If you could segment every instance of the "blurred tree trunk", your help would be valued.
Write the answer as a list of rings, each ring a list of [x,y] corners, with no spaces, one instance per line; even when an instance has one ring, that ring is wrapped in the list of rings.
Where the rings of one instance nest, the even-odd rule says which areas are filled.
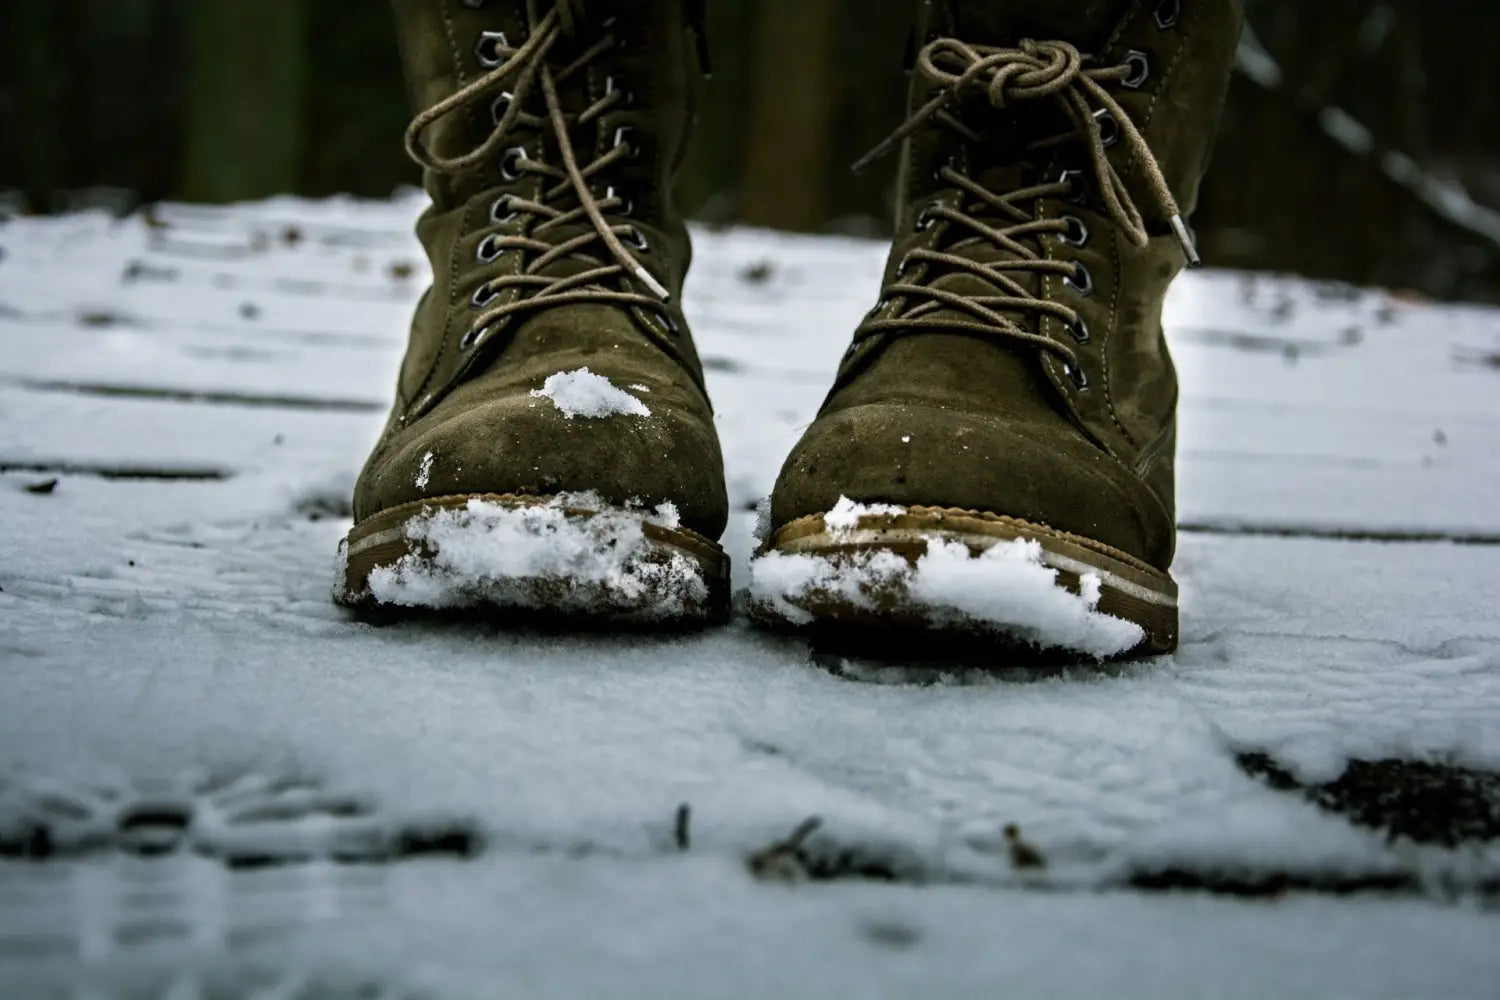
[[[263,196],[297,189],[303,159],[308,46],[305,0],[193,0],[184,7],[188,68],[186,76],[186,147],[180,189],[186,199],[216,202]]]
[[[837,11],[833,0],[763,0],[759,3],[753,53],[754,74],[744,174],[743,221],[751,224],[798,230],[816,230],[826,219],[826,182],[836,67],[832,58]]]
[[[707,6],[707,33],[712,52],[712,77],[700,87],[693,138],[679,175],[677,195],[681,209],[712,222],[726,222],[737,215],[743,162],[747,147],[744,124],[748,117],[749,85],[753,73],[752,54],[744,40],[750,36],[755,23],[754,0],[716,0]]]
[[[14,75],[14,82],[8,89],[13,93],[6,117],[14,123],[14,133],[8,136],[0,153],[8,174],[15,178],[30,204],[41,208],[49,205],[63,166],[63,138],[53,119],[65,78],[56,47],[57,23],[53,0],[13,0],[0,15],[0,25],[6,40],[4,55],[9,76]]]

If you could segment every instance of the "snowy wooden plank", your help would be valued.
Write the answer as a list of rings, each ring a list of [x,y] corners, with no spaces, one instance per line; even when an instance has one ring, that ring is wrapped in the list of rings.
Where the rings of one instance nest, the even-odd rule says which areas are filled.
[[[1002,979],[1019,992],[1252,995],[1481,995],[1500,974],[1489,916],[1442,899],[1484,897],[1500,879],[1498,842],[1474,837],[1456,848],[1358,823],[1304,795],[1355,762],[1459,766],[1481,776],[1500,772],[1500,547],[1483,543],[1497,531],[1497,314],[1394,303],[1379,295],[1228,275],[1193,276],[1180,286],[1167,316],[1185,378],[1182,455],[1184,646],[1176,656],[1124,668],[983,670],[951,663],[869,659],[754,632],[743,619],[705,635],[601,637],[441,623],[378,629],[351,621],[327,600],[334,547],[346,528],[351,480],[379,427],[419,272],[397,281],[379,268],[409,252],[412,199],[387,204],[301,203],[163,211],[164,230],[92,216],[15,222],[0,232],[0,479],[0,844],[22,816],[58,809],[57,837],[93,830],[112,846],[133,806],[221,816],[197,847],[154,859],[90,849],[48,863],[1,861],[0,913],[0,993],[26,983],[177,996],[307,974],[461,996],[547,980],[563,995],[595,995],[627,982],[653,994],[982,995]],[[701,233],[690,308],[707,358],[737,507],[758,498],[815,407],[882,263],[873,243],[735,232]],[[826,872],[889,876],[810,892],[755,882],[745,861],[815,813],[824,819],[805,847]],[[1357,891],[1252,904],[1199,895],[1096,890],[1170,886]],[[727,537],[741,587],[753,514],[739,510]],[[266,812],[253,822],[223,819],[224,782]],[[1008,824],[1047,864],[1018,867]],[[678,851],[678,804],[690,804],[690,851]],[[1366,542],[1369,533],[1439,540]],[[1258,760],[1295,783],[1278,790]]]

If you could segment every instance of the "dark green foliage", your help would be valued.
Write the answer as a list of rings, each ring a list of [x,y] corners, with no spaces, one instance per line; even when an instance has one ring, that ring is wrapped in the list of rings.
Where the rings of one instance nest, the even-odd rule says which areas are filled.
[[[67,209],[82,189],[110,188],[109,205],[168,197],[232,200],[287,190],[316,195],[345,191],[376,198],[417,177],[399,149],[406,108],[388,7],[377,0],[342,5],[293,0],[9,0],[0,6],[0,191],[12,189],[35,211]],[[1207,259],[1219,265],[1279,269],[1448,296],[1500,301],[1500,242],[1468,232],[1389,179],[1378,164],[1387,151],[1408,154],[1436,179],[1457,181],[1481,204],[1500,207],[1499,68],[1482,43],[1500,35],[1500,4],[1349,0],[1246,0],[1254,33],[1285,71],[1285,86],[1270,91],[1237,76],[1216,163],[1195,221]],[[906,77],[898,71],[915,0],[874,4],[852,0],[708,0],[715,75],[703,89],[699,130],[678,191],[684,209],[712,221],[741,220],[815,230],[885,232],[890,223],[890,163],[854,177],[846,166],[899,122]],[[1357,157],[1331,139],[1317,116],[1327,105],[1344,110],[1370,129],[1373,155]]]

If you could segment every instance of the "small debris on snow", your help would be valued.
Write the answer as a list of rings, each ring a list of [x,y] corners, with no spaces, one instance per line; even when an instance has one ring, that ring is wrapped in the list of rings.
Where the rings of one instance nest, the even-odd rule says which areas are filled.
[[[377,568],[369,577],[369,592],[382,604],[441,609],[491,604],[503,607],[542,607],[561,615],[615,607],[633,618],[654,619],[678,617],[705,603],[709,592],[699,565],[689,557],[650,541],[642,530],[645,523],[675,527],[676,509],[665,503],[650,514],[611,507],[595,494],[564,494],[545,504],[516,507],[472,498],[465,507],[433,510],[406,523],[406,536],[431,555],[407,555],[394,565]]]
[[[775,272],[775,265],[769,260],[763,259],[745,266],[740,270],[739,275],[742,280],[748,284],[762,284],[770,280]]]
[[[676,811],[674,819],[674,844],[679,852],[685,852],[689,850],[691,845],[690,829],[691,813],[691,806],[685,802],[679,805]]]
[[[23,487],[25,492],[36,495],[49,495],[54,492],[59,482],[56,477],[29,484]]]
[[[617,387],[606,377],[595,374],[585,367],[574,371],[557,373],[547,378],[542,388],[531,392],[531,396],[548,398],[569,419],[580,417],[595,419],[617,415],[650,416],[652,412],[640,400]]]
[[[1019,870],[1044,868],[1046,864],[1045,856],[1041,851],[1023,839],[1018,826],[1012,823],[1004,827],[1003,834],[1008,846],[1012,866]]]
[[[806,881],[810,876],[802,850],[804,843],[822,824],[821,817],[811,816],[801,822],[787,837],[751,854],[748,859],[748,865],[752,875],[761,880],[788,883]]]
[[[433,451],[428,451],[421,460],[418,472],[414,482],[415,487],[420,490],[425,490],[429,483],[434,457]]]
[[[927,550],[914,564],[889,549],[844,554],[836,560],[817,555],[770,552],[751,564],[751,601],[795,625],[808,625],[813,617],[799,605],[810,599],[831,600],[873,610],[895,601],[922,609],[931,626],[977,626],[1009,635],[1042,648],[1064,649],[1102,659],[1125,652],[1140,643],[1144,633],[1138,625],[1097,611],[1101,582],[1096,574],[1083,574],[1079,595],[1058,584],[1056,571],[1042,563],[1042,548],[1036,541],[1019,539],[998,543],[976,556],[959,541],[929,540]],[[837,531],[853,529],[862,512],[856,504],[841,505],[829,525]]]

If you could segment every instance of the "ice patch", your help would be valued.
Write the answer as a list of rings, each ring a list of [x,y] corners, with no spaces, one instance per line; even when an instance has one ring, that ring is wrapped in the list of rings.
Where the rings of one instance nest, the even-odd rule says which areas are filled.
[[[650,518],[650,522],[669,529],[678,529],[681,523],[680,513],[675,504],[668,501],[656,506],[653,510],[654,517]]]
[[[885,515],[897,515],[905,513],[905,508],[886,504],[859,504],[842,495],[834,508],[824,515],[824,524],[831,531],[850,531],[858,527],[860,518],[868,516]]]
[[[428,451],[421,460],[419,467],[418,473],[414,481],[415,487],[420,490],[425,490],[429,482],[434,458],[434,452]]]
[[[334,563],[334,573],[332,591],[332,598],[335,603],[343,604],[348,596],[347,580],[348,560],[348,550],[347,539],[341,539],[338,543]]]
[[[771,495],[765,495],[758,501],[755,508],[756,522],[752,532],[753,537],[757,543],[764,544],[772,533],[771,502]]]
[[[927,551],[913,564],[896,553],[883,550],[859,552],[834,561],[823,556],[772,552],[752,564],[751,599],[794,624],[808,624],[814,619],[798,602],[832,600],[871,610],[886,606],[893,596],[921,607],[934,627],[981,625],[1042,647],[1071,650],[1101,659],[1130,650],[1145,637],[1139,625],[1097,611],[1101,585],[1098,575],[1084,574],[1080,595],[1057,584],[1057,571],[1043,564],[1041,544],[1031,540],[1017,539],[997,544],[977,555],[959,542],[929,539]],[[852,527],[859,516],[849,512],[859,506],[850,504],[831,522]]]
[[[556,373],[545,380],[542,388],[531,392],[531,396],[547,398],[569,419],[580,417],[595,419],[618,415],[631,416],[651,416],[651,410],[637,398],[617,387],[606,377],[592,373],[586,366],[574,371]]]
[[[666,503],[649,513],[611,508],[593,494],[561,495],[546,504],[516,507],[475,499],[462,508],[435,509],[408,522],[404,532],[425,554],[408,554],[392,566],[376,568],[368,578],[373,598],[385,604],[443,609],[491,604],[506,607],[537,607],[561,614],[604,611],[637,618],[655,619],[681,617],[706,604],[709,590],[697,561],[648,540],[642,528],[647,522],[669,528],[677,526],[676,508]],[[589,517],[568,511],[595,511]]]

